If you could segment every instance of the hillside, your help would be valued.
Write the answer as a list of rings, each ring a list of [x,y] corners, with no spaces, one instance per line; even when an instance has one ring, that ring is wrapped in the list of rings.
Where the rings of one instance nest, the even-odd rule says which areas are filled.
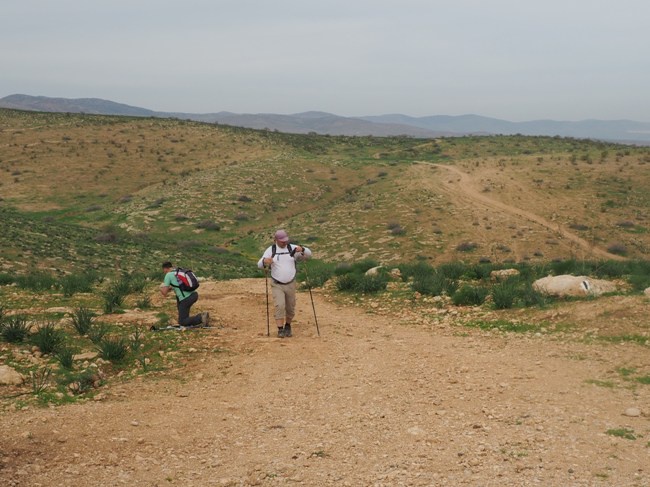
[[[337,486],[376,485],[466,486],[602,485],[642,487],[650,482],[647,458],[650,445],[650,387],[648,297],[642,293],[650,284],[648,221],[650,149],[572,139],[520,136],[423,139],[294,135],[169,119],[0,110],[0,353],[0,484],[16,486],[105,485]],[[277,227],[285,227],[296,241],[310,246],[316,258],[300,267],[297,312],[293,338],[276,338],[269,307],[269,282],[254,264]],[[194,312],[210,312],[210,328],[175,329],[176,302],[159,294],[160,262],[169,259],[193,268],[202,279]],[[543,296],[531,288],[533,278],[567,273],[614,279],[619,287],[611,295],[563,298]],[[492,277],[492,269],[521,269],[521,276],[502,282]],[[392,272],[380,278],[365,274],[375,264],[385,264]]]
[[[5,217],[15,222],[12,233],[3,234],[2,267],[22,269],[45,264],[66,268],[89,265],[107,267],[115,264],[99,257],[118,240],[136,245],[123,257],[135,263],[142,255],[136,247],[147,242],[149,262],[166,254],[175,259],[188,258],[217,272],[215,260],[243,259],[241,268],[261,250],[276,227],[285,226],[296,240],[312,245],[323,259],[341,262],[371,258],[383,263],[418,260],[437,263],[455,260],[503,262],[544,261],[561,258],[647,257],[650,240],[647,221],[650,151],[645,148],[592,142],[583,140],[520,136],[425,139],[364,137],[358,138],[279,134],[176,120],[2,111],[0,170],[6,175],[0,188]],[[62,259],[50,245],[15,247],[40,223],[68,249],[92,244],[98,251],[73,251],[77,259]],[[90,234],[88,238],[75,237],[68,224]]]

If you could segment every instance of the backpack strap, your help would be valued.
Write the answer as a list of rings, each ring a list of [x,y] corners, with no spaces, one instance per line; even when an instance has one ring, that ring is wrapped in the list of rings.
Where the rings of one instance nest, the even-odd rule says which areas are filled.
[[[296,247],[291,247],[293,246],[289,243],[288,242],[287,247],[288,252],[284,252],[280,255],[287,254],[287,253],[292,257],[294,257],[296,251]],[[277,246],[275,243],[271,245],[272,253],[271,258],[274,258],[277,253]]]
[[[170,283],[170,286],[178,289],[184,297],[186,297],[185,292],[181,289],[179,285],[175,285]],[[181,269],[182,268],[176,268],[175,271],[175,277],[177,280],[178,283],[178,274]],[[178,296],[177,299],[178,301]]]

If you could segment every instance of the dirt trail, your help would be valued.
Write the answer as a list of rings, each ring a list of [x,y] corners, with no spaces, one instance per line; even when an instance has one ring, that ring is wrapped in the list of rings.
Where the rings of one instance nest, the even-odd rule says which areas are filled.
[[[567,341],[547,336],[513,336],[468,331],[447,325],[417,326],[399,314],[375,315],[358,306],[336,304],[322,291],[313,291],[322,337],[317,337],[308,292],[300,294],[293,339],[267,338],[263,278],[203,284],[197,309],[208,311],[226,326],[194,332],[195,350],[186,366],[167,374],[109,386],[105,400],[55,408],[2,411],[0,486],[172,485],[221,486],[275,485],[338,486],[505,486],[650,485],[649,416],[623,417],[629,407],[647,408],[650,400],[649,388],[600,387],[592,382],[608,377],[619,366],[633,367],[647,359],[647,349],[632,345],[606,346]],[[606,430],[626,427],[644,437],[633,441],[606,435]]]
[[[594,246],[584,239],[562,227],[558,224],[550,221],[536,214],[526,210],[491,198],[480,192],[471,176],[455,167],[441,164],[421,162],[425,164],[437,167],[445,170],[451,173],[459,179],[441,181],[446,189],[452,193],[459,194],[468,198],[474,203],[536,223],[552,231],[573,242],[585,250],[588,254],[605,259],[616,260],[625,260],[625,258]]]

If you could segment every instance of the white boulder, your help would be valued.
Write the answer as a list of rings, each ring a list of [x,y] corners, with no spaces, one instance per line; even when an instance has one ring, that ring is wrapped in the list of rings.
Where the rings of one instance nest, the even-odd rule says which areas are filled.
[[[550,276],[536,280],[532,285],[535,290],[543,294],[557,296],[598,296],[609,292],[613,292],[617,290],[617,285],[613,282],[605,280],[594,279],[584,276],[561,275],[559,276]]]

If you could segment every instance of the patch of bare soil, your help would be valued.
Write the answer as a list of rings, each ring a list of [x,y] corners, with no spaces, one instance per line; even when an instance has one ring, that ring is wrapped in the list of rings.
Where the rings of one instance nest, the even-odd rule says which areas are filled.
[[[504,334],[459,327],[452,312],[445,313],[446,320],[426,321],[427,312],[411,319],[405,310],[393,311],[376,302],[342,303],[321,290],[313,292],[320,333],[318,337],[308,292],[301,292],[293,339],[266,337],[265,285],[262,278],[202,284],[197,311],[209,310],[223,326],[193,332],[194,348],[184,367],[128,383],[108,385],[103,400],[52,408],[0,412],[0,484],[10,486],[127,485],[150,486],[175,485],[225,486],[274,485],[566,486],[591,485],[650,486],[650,387],[620,375],[620,367],[650,376],[648,348],[633,343],[611,344],[540,334]],[[616,432],[628,432],[635,440],[616,436]],[[431,307],[430,316],[442,311]]]

